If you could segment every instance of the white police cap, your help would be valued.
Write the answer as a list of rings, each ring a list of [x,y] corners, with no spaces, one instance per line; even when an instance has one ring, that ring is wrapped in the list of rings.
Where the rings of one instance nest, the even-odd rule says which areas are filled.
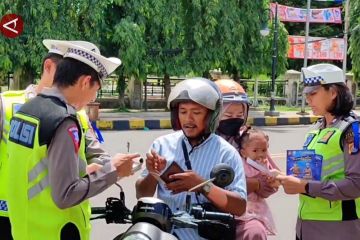
[[[100,54],[100,51],[96,45],[90,42],[84,41],[70,41],[60,40],[47,39],[43,40],[43,45],[48,49],[48,53],[53,53],[58,54],[63,56],[64,54],[58,46],[64,44],[64,42],[69,42],[71,43],[90,50]]]
[[[104,80],[108,76],[121,64],[121,60],[117,58],[113,57],[107,58],[101,55],[99,49],[93,44],[88,42],[80,41],[63,41],[53,40],[51,42],[58,52],[65,58],[72,58],[77,60],[86,64],[92,68],[98,73],[100,80]]]
[[[322,64],[318,64],[310,66],[306,68],[302,68],[302,72],[304,76],[304,88],[303,93],[307,94],[312,92],[320,87],[320,85],[335,83],[345,83],[345,81],[342,69],[336,66],[331,64],[324,63]]]

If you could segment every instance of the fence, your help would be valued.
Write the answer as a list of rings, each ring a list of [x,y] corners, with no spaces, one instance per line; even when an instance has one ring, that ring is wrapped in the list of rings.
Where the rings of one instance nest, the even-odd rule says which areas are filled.
[[[268,104],[270,99],[271,85],[271,80],[240,79],[240,83],[244,88],[249,96],[250,103],[254,106],[256,106],[259,104]],[[148,100],[165,100],[165,91],[164,82],[163,78],[151,76],[147,78],[146,84],[143,84],[142,90],[143,98],[145,100],[145,93]],[[112,76],[114,77],[109,78],[104,81],[101,89],[98,96],[99,98],[108,97],[118,96],[117,87],[117,80],[116,76]],[[275,99],[277,102],[277,104],[287,104],[288,102],[286,94],[286,86],[289,82],[285,80],[275,80]],[[180,81],[184,80],[186,78],[176,77],[170,77],[170,87],[172,88]],[[126,79],[126,85],[129,80]]]

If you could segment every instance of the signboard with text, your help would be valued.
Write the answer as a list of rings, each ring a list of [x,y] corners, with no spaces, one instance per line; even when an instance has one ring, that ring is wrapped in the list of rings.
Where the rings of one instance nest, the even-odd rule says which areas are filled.
[[[341,38],[331,38],[313,37],[309,37],[308,46],[308,59],[332,60],[343,60],[344,52],[344,40]],[[305,36],[288,36],[289,46],[288,54],[288,58],[297,59],[304,59],[305,40]]]
[[[310,9],[310,23],[335,23],[340,24],[342,23],[341,14],[341,7],[334,7],[336,8],[314,9]],[[300,8],[296,8],[278,4],[278,14],[280,21],[285,22],[306,22],[306,16],[307,10]],[[276,4],[271,2],[271,9],[274,14],[275,12],[275,8]]]

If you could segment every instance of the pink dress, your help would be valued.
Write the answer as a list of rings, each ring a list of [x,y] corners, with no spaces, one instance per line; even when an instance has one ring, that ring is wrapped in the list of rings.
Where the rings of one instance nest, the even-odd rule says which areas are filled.
[[[262,240],[267,239],[266,235],[274,235],[277,233],[270,209],[265,200],[268,197],[276,192],[277,192],[277,188],[270,187],[265,181],[259,181],[262,183],[260,188],[255,194],[255,192],[248,194],[247,209],[245,213],[241,216],[236,218],[237,223],[236,238],[238,240]],[[247,161],[242,160],[246,177],[264,178],[260,172],[245,162]],[[218,134],[221,136],[231,144],[239,151],[239,147],[236,140],[236,137],[229,137],[222,134]],[[272,159],[269,152],[267,157],[269,164],[267,168],[280,170]]]
[[[265,186],[257,192],[252,192],[248,194],[247,207],[246,211],[243,216],[237,217],[238,220],[245,221],[249,221],[255,219],[261,222],[265,227],[267,235],[276,235],[276,230],[275,225],[270,209],[265,199],[267,197],[276,192],[278,190],[269,186]],[[265,178],[261,173],[261,172],[251,166],[243,159],[243,164],[246,176],[246,177],[251,178]],[[275,169],[269,163],[267,167],[270,169]]]

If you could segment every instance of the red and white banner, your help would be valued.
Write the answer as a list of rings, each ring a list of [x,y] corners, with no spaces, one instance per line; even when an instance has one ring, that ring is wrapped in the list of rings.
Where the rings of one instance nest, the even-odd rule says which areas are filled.
[[[341,38],[331,38],[313,37],[309,37],[308,44],[308,59],[334,60],[343,60],[344,52],[344,40]],[[304,59],[305,40],[305,36],[288,36],[289,45],[288,58],[297,59]]]
[[[310,23],[335,23],[340,24],[342,23],[341,16],[341,10],[340,6],[335,8],[317,9],[310,9]],[[306,16],[307,10],[305,9],[290,7],[283,5],[278,5],[278,16],[281,22],[306,22]],[[276,4],[271,2],[271,9],[274,16],[275,14],[275,8]]]

